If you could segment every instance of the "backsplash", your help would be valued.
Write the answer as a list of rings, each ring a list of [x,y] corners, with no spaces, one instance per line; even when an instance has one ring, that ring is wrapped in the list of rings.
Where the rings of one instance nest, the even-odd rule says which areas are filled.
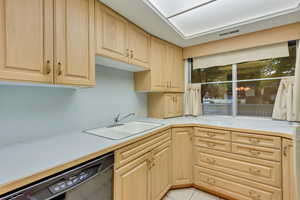
[[[141,117],[147,116],[147,97],[145,93],[136,93],[134,90],[133,73],[116,69],[100,66],[96,66],[96,74],[97,86],[94,88],[84,88],[76,90],[68,88],[60,88],[20,86],[0,86],[0,147],[6,145],[29,140],[37,139],[51,135],[108,125],[112,122],[114,116],[119,113],[124,113],[135,112]]]

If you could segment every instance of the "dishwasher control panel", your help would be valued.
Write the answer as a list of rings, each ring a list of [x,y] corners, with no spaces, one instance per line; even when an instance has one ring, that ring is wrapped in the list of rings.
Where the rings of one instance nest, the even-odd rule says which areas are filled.
[[[77,175],[71,176],[56,183],[52,185],[48,188],[51,193],[54,194],[60,193],[81,183],[97,174],[98,168],[99,167],[94,167],[83,171]]]

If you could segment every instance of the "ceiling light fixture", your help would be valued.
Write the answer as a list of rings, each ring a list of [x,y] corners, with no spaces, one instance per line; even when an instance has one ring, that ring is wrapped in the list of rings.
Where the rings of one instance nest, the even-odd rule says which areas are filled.
[[[227,36],[234,33],[227,34],[222,32],[234,29],[240,29],[243,25],[253,24],[257,22],[264,21],[280,16],[298,12],[300,11],[300,0],[263,0],[265,1],[257,0],[246,1],[226,0],[142,0],[184,39],[190,39],[210,34],[216,33],[220,36]],[[234,32],[235,34],[239,34],[238,32]]]

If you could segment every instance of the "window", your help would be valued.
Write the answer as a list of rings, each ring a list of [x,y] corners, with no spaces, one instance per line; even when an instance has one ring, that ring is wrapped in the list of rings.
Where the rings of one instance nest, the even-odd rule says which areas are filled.
[[[273,108],[281,78],[289,76],[294,76],[296,59],[296,47],[294,42],[289,42],[289,50],[290,56],[288,57],[247,62],[231,65],[211,67],[209,68],[192,70],[191,75],[191,82],[194,84],[201,84],[202,88],[202,93],[203,115],[230,115],[253,116],[269,117],[272,116]]]

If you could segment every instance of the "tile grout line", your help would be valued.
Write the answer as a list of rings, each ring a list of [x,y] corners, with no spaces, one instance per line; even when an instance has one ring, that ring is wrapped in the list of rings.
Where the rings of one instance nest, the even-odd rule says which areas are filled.
[[[194,189],[193,192],[190,198],[189,199],[189,200],[193,200],[192,199],[196,192]]]

